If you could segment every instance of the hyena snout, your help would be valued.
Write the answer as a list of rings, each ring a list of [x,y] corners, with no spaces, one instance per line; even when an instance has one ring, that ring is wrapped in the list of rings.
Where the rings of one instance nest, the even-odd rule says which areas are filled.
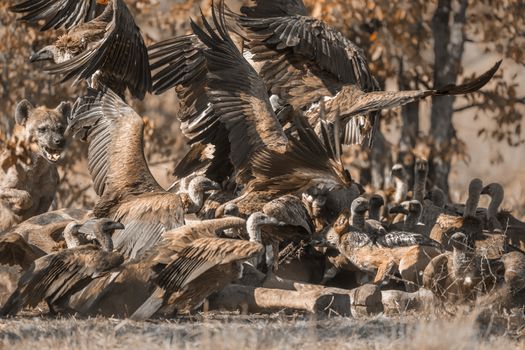
[[[53,143],[54,146],[58,148],[63,148],[65,145],[65,138],[63,136],[59,135],[58,136],[54,136],[52,139]]]

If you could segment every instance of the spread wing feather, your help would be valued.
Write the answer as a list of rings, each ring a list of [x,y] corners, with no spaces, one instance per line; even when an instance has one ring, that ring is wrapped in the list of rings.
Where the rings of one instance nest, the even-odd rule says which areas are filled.
[[[175,291],[183,287],[198,277],[211,268],[215,266],[248,259],[262,252],[263,247],[258,243],[240,240],[216,238],[201,238],[196,240],[190,245],[182,250],[177,256],[174,261],[165,267],[157,277],[156,283],[163,288],[171,291]]]
[[[415,233],[402,231],[394,231],[381,236],[378,236],[376,242],[379,245],[385,247],[404,247],[416,245],[425,246],[432,246],[438,248],[442,248],[441,244],[428,237],[427,236]]]
[[[14,315],[25,306],[35,307],[41,301],[45,299],[52,303],[69,293],[73,293],[90,281],[105,272],[123,263],[122,256],[116,253],[106,252],[93,245],[87,245],[65,250],[59,253],[45,256],[35,261],[31,267],[21,278],[17,288],[4,305],[0,311],[0,315]]]
[[[148,192],[162,189],[150,172],[146,162],[143,150],[143,120],[138,114],[110,89],[105,88],[100,91],[89,89],[88,94],[78,99],[75,104],[69,124],[68,131],[88,142],[89,146],[88,155],[88,167],[93,180],[96,193],[101,197],[109,189],[114,193],[128,193],[137,191]]]
[[[62,27],[68,29],[72,27],[89,21],[95,18],[98,8],[96,0],[25,0],[9,8],[12,12],[25,14],[21,19],[33,23],[43,19],[45,22],[41,29],[43,31],[53,28],[58,29]]]
[[[192,22],[192,27],[195,33],[207,47],[204,53],[208,70],[207,78],[208,82],[206,89],[207,95],[214,111],[228,131],[228,137],[231,149],[230,158],[235,168],[238,177],[246,171],[250,172],[250,158],[258,150],[268,148],[283,151],[287,143],[287,139],[272,109],[267,93],[266,87],[252,67],[247,62],[237,49],[226,30],[222,11],[217,18],[215,9],[213,15],[215,31],[203,16],[204,30]]]
[[[192,151],[199,151],[199,144],[209,144],[214,146],[213,156],[207,161],[203,161],[199,166],[206,167],[205,175],[215,181],[221,181],[232,173],[233,167],[229,159],[230,147],[227,130],[221,122],[211,105],[205,90],[207,82],[206,77],[207,68],[204,53],[205,46],[196,35],[186,35],[156,43],[148,48],[151,68],[154,72],[153,79],[153,90],[157,95],[175,86],[177,94],[183,105],[178,117],[181,122],[181,130],[193,146]],[[179,163],[175,174],[179,178],[189,175],[191,169],[187,161]],[[190,152],[187,156],[195,156]]]
[[[180,227],[184,224],[184,210],[180,198],[177,194],[167,192],[163,193],[146,193],[136,196],[131,197],[120,204],[118,210],[112,215],[114,219],[120,222],[124,225],[125,229],[117,231],[113,234],[114,247],[125,256],[132,259],[141,257],[149,249],[157,244],[162,238],[164,232]]]
[[[349,174],[344,168],[338,159],[332,159],[329,152],[307,122],[301,117],[296,115],[295,120],[299,138],[291,137],[286,152],[282,154],[266,150],[259,151],[252,159],[254,179],[247,185],[250,190],[276,191],[278,193],[292,193],[305,190],[313,186],[321,184],[330,188],[337,187],[346,187],[352,185],[352,180]]]
[[[90,44],[85,51],[69,60],[49,66],[44,70],[54,74],[64,74],[62,82],[73,78],[77,82],[83,79],[88,79],[98,71],[108,76],[111,81],[128,87],[132,94],[142,100],[147,92],[151,91],[152,83],[147,51],[139,28],[136,24],[130,11],[122,0],[112,0],[111,6],[107,6],[103,13],[92,21],[101,21],[106,23],[106,29],[103,38]],[[78,26],[69,35],[76,31],[81,31],[83,26]]]
[[[294,226],[302,227],[307,233],[312,234],[315,232],[315,227],[308,213],[301,200],[297,197],[293,195],[284,195],[264,205],[262,211],[266,214],[280,221],[288,224]]]

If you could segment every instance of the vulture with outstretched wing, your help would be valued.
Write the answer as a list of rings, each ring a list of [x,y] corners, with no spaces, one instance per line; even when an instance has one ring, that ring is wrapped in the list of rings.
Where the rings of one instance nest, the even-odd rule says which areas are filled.
[[[242,15],[238,15],[228,10],[232,28],[248,41],[246,55],[251,60],[270,91],[293,106],[295,110],[304,112],[311,125],[319,130],[319,103],[323,100],[326,104],[326,119],[333,124],[335,115],[339,113],[344,127],[344,143],[356,143],[371,142],[379,111],[399,106],[432,95],[458,95],[476,91],[486,84],[498,69],[500,62],[496,63],[489,71],[467,83],[459,86],[451,85],[433,90],[399,91],[381,91],[377,82],[371,73],[363,51],[337,30],[320,20],[308,16],[307,11],[301,0],[255,0],[253,6],[241,8]]]
[[[81,98],[76,103],[67,132],[74,134],[89,144],[88,153],[88,166],[94,185],[95,191],[100,197],[94,209],[94,216],[105,217],[121,222],[126,227],[114,236],[115,247],[126,257],[136,257],[159,241],[163,232],[184,225],[184,207],[179,195],[165,191],[157,182],[149,170],[144,154],[144,144],[143,135],[144,123],[141,117],[118,96],[108,88],[101,91],[89,90],[88,95]]]
[[[151,75],[146,47],[139,28],[136,24],[130,11],[123,0],[112,0],[100,15],[87,22],[78,24],[56,40],[54,44],[44,47],[29,58],[32,62],[49,60],[54,63],[44,68],[47,73],[62,75],[62,82],[73,79],[75,84],[81,80],[88,80],[93,87],[108,86],[122,97],[127,88],[135,98],[143,99],[146,93],[151,91]]]

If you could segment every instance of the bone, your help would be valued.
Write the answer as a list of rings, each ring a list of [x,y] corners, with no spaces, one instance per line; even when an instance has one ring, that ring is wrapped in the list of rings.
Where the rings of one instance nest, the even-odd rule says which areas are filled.
[[[388,315],[397,315],[412,311],[416,311],[420,312],[425,311],[430,311],[437,305],[437,301],[433,293],[427,289],[421,288],[420,290],[411,293],[399,290],[387,290],[381,292],[381,301],[384,309],[384,313]]]
[[[308,291],[300,291],[264,288],[258,288],[249,286],[235,285],[230,285],[221,291],[212,295],[209,299],[209,310],[221,310],[238,311],[252,313],[270,313],[285,310],[292,312],[295,311],[301,311],[316,315],[332,315],[351,316],[349,294],[341,294],[331,293],[320,289]]]

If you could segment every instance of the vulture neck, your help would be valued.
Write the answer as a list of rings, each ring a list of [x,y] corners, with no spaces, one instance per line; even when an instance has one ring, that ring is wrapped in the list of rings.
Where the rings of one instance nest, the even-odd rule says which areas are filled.
[[[418,171],[417,170],[415,174],[414,185],[414,198],[412,199],[418,200],[421,204],[423,201],[425,196],[426,178],[426,173],[422,173]]]
[[[365,229],[365,225],[366,221],[365,222],[365,217],[364,213],[358,213],[352,210],[352,216],[351,223],[355,228],[363,230]]]
[[[380,221],[380,212],[381,206],[372,206],[369,211],[369,219],[376,220],[376,221]]]
[[[188,195],[191,202],[191,204],[193,211],[191,212],[196,212],[200,210],[202,208],[204,201],[204,192],[200,187],[198,183],[194,182],[190,182],[189,186],[188,187]]]
[[[394,202],[396,203],[400,203],[404,201],[406,199],[408,191],[408,185],[405,180],[397,177],[394,177],[395,187]]]
[[[408,229],[412,229],[416,227],[419,222],[420,218],[421,211],[410,211],[407,215],[405,219],[405,227]]]
[[[250,242],[255,242],[262,243],[262,237],[261,228],[259,224],[255,221],[255,217],[252,213],[246,222],[246,227]]]
[[[487,213],[487,217],[490,221],[490,219],[496,218],[499,208],[503,200],[504,196],[504,192],[502,187],[498,186],[494,188],[495,190],[493,194],[491,196],[491,200],[488,207]]]
[[[477,207],[478,207],[480,197],[480,193],[476,193],[476,191],[469,191],[468,200],[467,198],[466,205],[464,215],[464,217],[469,216],[475,216]]]
[[[64,238],[66,243],[67,248],[73,248],[77,247],[81,245],[81,242],[78,236],[74,234],[73,233],[71,229],[67,228],[66,228],[63,233]]]

